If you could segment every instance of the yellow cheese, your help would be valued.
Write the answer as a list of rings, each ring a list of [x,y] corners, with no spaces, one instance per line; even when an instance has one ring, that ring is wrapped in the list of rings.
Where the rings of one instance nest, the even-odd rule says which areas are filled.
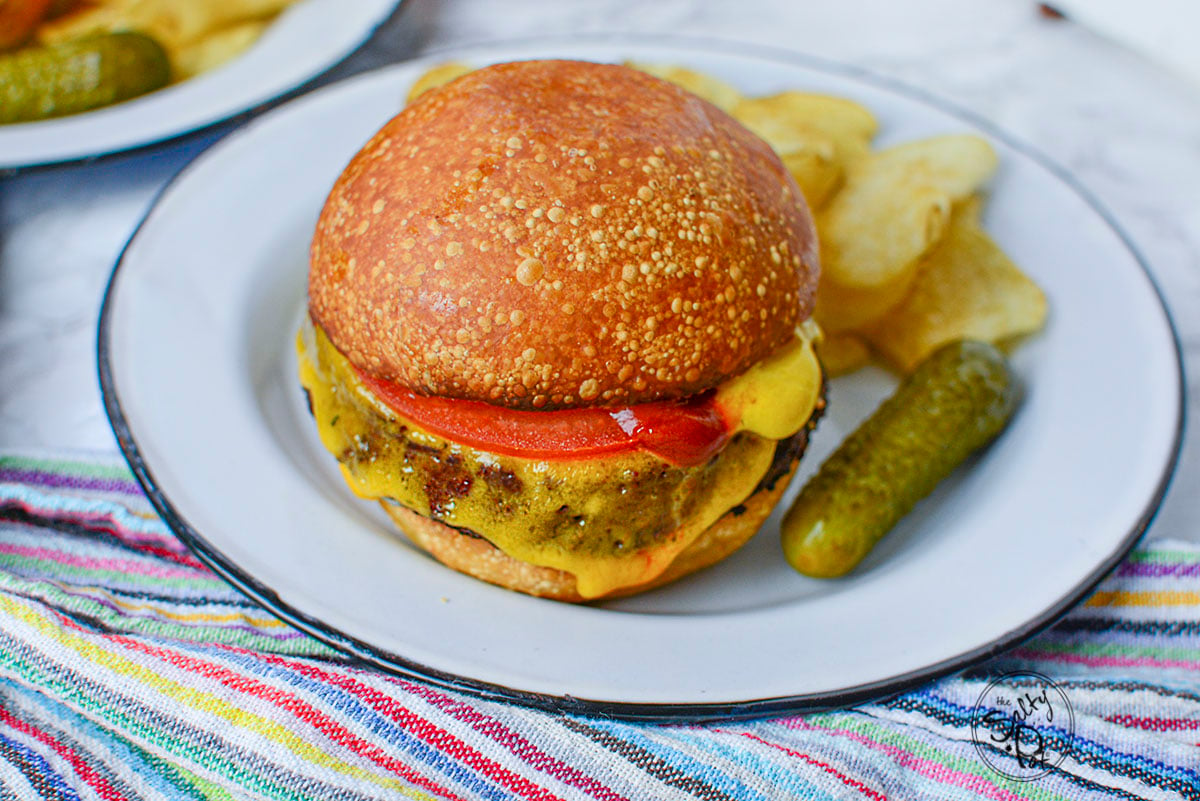
[[[823,378],[814,348],[821,334],[814,321],[808,320],[801,326],[793,340],[766,359],[756,364],[744,373],[720,386],[716,396],[716,404],[727,413],[727,418],[735,421],[734,430],[749,431],[768,439],[779,440],[792,436],[809,420],[821,395]]]
[[[653,579],[709,526],[748,497],[771,465],[777,439],[792,435],[809,419],[820,390],[820,374],[812,355],[811,336],[804,335],[760,366],[718,390],[718,398],[741,415],[737,434],[717,456],[700,466],[671,466],[645,452],[631,452],[578,459],[542,460],[488,454],[425,432],[386,406],[362,385],[352,367],[320,331],[306,325],[298,341],[301,383],[307,389],[322,442],[338,459],[348,484],[360,497],[398,503],[449,525],[480,533],[505,553],[521,561],[573,573],[581,596],[592,598]],[[759,431],[784,432],[781,436],[760,436]]]

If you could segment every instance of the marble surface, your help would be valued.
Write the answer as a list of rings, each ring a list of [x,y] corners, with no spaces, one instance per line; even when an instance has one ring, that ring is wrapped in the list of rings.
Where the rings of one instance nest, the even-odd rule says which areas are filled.
[[[618,32],[717,39],[805,53],[860,66],[922,88],[973,111],[1039,148],[1074,174],[1109,209],[1148,261],[1174,315],[1189,372],[1189,402],[1200,400],[1200,180],[1200,85],[1142,55],[1068,21],[1050,19],[1025,0],[846,0],[836,3],[789,0],[660,0],[651,4],[638,0],[405,0],[399,11],[362,50],[322,79],[326,82],[418,54],[469,43],[553,34]],[[95,325],[102,293],[119,250],[165,181],[234,125],[230,123],[168,144],[91,163],[43,168],[0,177],[0,449],[111,450],[116,446],[101,406],[95,371]],[[1190,429],[1175,480],[1150,535],[1200,540],[1200,438]]]

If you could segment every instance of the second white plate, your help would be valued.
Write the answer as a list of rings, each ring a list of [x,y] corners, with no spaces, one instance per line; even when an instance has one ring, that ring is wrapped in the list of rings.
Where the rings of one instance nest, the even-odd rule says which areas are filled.
[[[0,169],[55,163],[122,151],[194,131],[261,105],[301,85],[342,60],[362,44],[399,4],[399,0],[304,0],[285,10],[246,53],[218,69],[133,100],[83,114],[36,122],[0,125]]]
[[[316,637],[395,670],[475,692],[564,708],[649,718],[740,716],[851,702],[897,690],[980,660],[1042,629],[1084,595],[1128,551],[1158,506],[1177,453],[1182,401],[1178,355],[1168,318],[1144,267],[1114,226],[1063,174],[999,131],[912,91],[854,71],[802,60],[660,42],[570,40],[442,54],[473,63],[550,56],[610,61],[634,59],[685,64],[721,76],[751,95],[798,87],[842,94],[866,103],[882,120],[881,145],[949,131],[979,131],[996,145],[1002,161],[987,207],[985,225],[1048,293],[1052,309],[1048,328],[1017,351],[1014,364],[1027,385],[1024,405],[1003,438],[918,507],[851,578],[824,583],[792,573],[778,552],[778,514],[747,547],[713,569],[649,594],[601,606],[570,606],[510,593],[445,569],[395,535],[375,506],[354,499],[316,439],[297,386],[292,342],[304,301],[308,242],[327,191],[354,151],[400,107],[408,86],[430,62],[401,65],[326,89],[271,112],[206,152],[165,191],[127,247],[108,289],[100,329],[101,371],[107,408],[126,455],[164,518],[207,562],[242,589]],[[878,371],[832,382],[830,409],[801,468],[807,475],[888,391],[892,381]]]

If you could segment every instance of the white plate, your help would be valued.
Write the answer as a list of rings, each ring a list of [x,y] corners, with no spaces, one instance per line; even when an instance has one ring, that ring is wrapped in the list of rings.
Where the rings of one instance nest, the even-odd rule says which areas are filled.
[[[711,570],[644,596],[599,606],[570,606],[504,591],[445,569],[395,536],[376,506],[354,499],[317,441],[296,382],[292,340],[303,307],[308,241],[327,190],[352,154],[400,105],[408,85],[430,62],[401,65],[331,87],[271,112],[212,148],[170,185],[131,240],[114,274],[100,323],[100,365],[109,415],[130,463],[168,522],[202,557],[239,587],[314,635],[384,666],[478,692],[564,708],[655,718],[751,715],[854,701],[891,692],[983,659],[1039,631],[1079,599],[1128,551],[1158,506],[1177,453],[1182,407],[1180,363],[1171,325],[1143,265],[1110,220],[1061,171],[992,127],[906,88],[851,70],[799,59],[655,41],[571,40],[441,54],[478,63],[529,57],[566,56],[596,60],[638,59],[682,63],[725,77],[749,94],[802,87],[855,97],[879,114],[884,144],[947,131],[981,130],[999,149],[1002,164],[985,214],[988,228],[1048,292],[1052,310],[1047,330],[1019,349],[1014,363],[1028,386],[1024,406],[999,442],[920,505],[851,578],[823,583],[794,574],[779,555],[776,517],[749,546]],[[810,472],[892,385],[882,373],[867,371],[831,386],[830,407],[804,464]]]
[[[0,169],[55,163],[111,153],[161,141],[208,126],[267,102],[304,83],[341,61],[361,45],[397,6],[400,0],[303,0],[285,10],[247,52],[222,67],[167,88],[124,103],[78,115],[38,122],[0,125]]]

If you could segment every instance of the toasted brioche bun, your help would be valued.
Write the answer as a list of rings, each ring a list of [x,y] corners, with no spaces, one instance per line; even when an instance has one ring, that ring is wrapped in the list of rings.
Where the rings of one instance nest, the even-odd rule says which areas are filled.
[[[748,541],[764,523],[788,486],[798,463],[796,459],[786,474],[770,488],[762,487],[734,510],[728,512],[702,533],[669,564],[665,571],[647,583],[624,587],[606,596],[585,599],[577,592],[575,577],[570,573],[551,568],[536,566],[510,557],[483,539],[464,534],[451,527],[389,502],[380,502],[383,508],[399,528],[418,546],[448,567],[496,585],[528,594],[568,602],[593,601],[636,594],[668,583],[721,561]]]
[[[816,235],[800,190],[771,148],[722,111],[672,84],[626,67],[570,61],[534,61],[487,66],[423,95],[375,135],[338,179],[321,214],[312,245],[309,292],[311,318],[358,368],[422,394],[479,400],[514,408],[549,409],[633,403],[691,395],[739,374],[790,340],[798,323],[810,316],[817,279]]]

